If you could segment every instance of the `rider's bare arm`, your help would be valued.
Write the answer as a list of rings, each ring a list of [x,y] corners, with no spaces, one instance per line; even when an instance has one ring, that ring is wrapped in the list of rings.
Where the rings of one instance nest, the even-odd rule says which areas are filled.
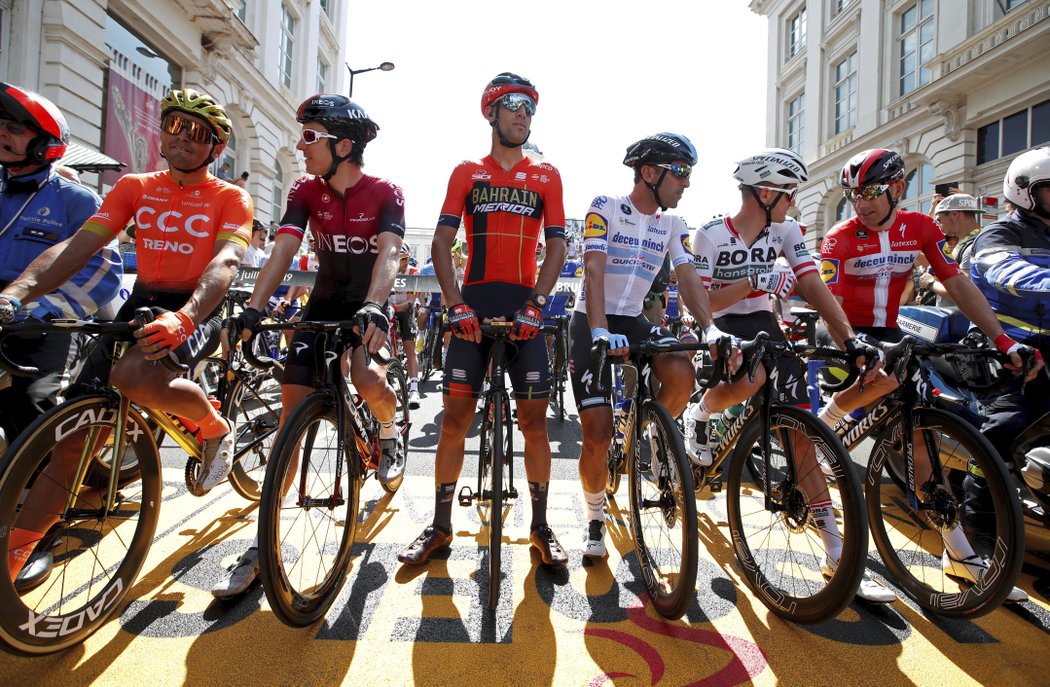
[[[394,284],[394,279],[398,272],[399,262],[399,255],[402,243],[402,238],[393,232],[383,232],[378,235],[377,246],[378,255],[372,271],[372,278],[365,300],[379,304],[385,304]]]
[[[608,329],[608,323],[605,308],[605,267],[608,255],[602,251],[586,251],[584,255],[584,291],[586,295],[585,305],[589,327],[593,330],[597,328]]]
[[[438,225],[432,243],[432,256],[434,269],[445,301],[449,306],[454,306],[463,302],[463,297],[456,279],[455,267],[452,260],[451,249],[458,229],[446,226]]]
[[[690,313],[699,325],[705,329],[713,323],[712,304],[696,270],[691,263],[684,263],[675,268],[675,273],[678,278],[680,297]]]
[[[546,254],[537,278],[536,287],[537,292],[546,295],[550,294],[554,288],[561,270],[564,264],[567,250],[564,238],[551,238],[546,241]]]

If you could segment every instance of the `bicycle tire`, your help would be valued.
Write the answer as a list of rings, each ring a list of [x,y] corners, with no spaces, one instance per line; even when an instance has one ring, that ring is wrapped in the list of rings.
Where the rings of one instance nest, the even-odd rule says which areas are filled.
[[[770,417],[769,488],[765,488],[765,462],[759,440],[762,426],[757,414],[742,429],[730,459],[727,482],[727,510],[731,536],[741,572],[747,586],[774,614],[800,624],[815,624],[837,616],[853,599],[864,572],[868,546],[868,530],[859,480],[851,460],[836,435],[811,413],[793,407],[773,406]],[[818,528],[819,519],[812,511],[814,493],[826,483],[839,538],[829,546]],[[795,441],[789,431],[806,436],[814,449],[812,456],[796,461],[796,479],[791,481],[787,461],[795,461]],[[756,445],[759,449],[762,478],[750,484],[745,478]],[[818,465],[816,451],[823,453],[835,476],[826,478]],[[838,546],[842,547],[835,566],[826,564]],[[773,507],[765,505],[768,496]]]
[[[491,408],[491,422],[488,434],[482,437],[482,441],[491,442],[488,448],[489,467],[483,493],[488,506],[487,520],[489,528],[489,554],[488,558],[489,590],[488,600],[490,609],[497,609],[500,587],[503,503],[504,497],[503,489],[506,431],[504,416],[505,406],[505,394],[498,392],[490,393],[486,416]]]
[[[245,499],[256,502],[261,498],[263,481],[277,431],[282,410],[281,386],[271,374],[265,373],[254,377],[251,383],[247,380],[239,378],[232,384],[222,404],[222,414],[234,422],[236,435],[233,466],[228,479],[234,490]]]
[[[420,356],[419,366],[420,370],[420,381],[424,383],[428,381],[434,370],[433,361],[433,352],[435,333],[433,327],[428,327],[424,336],[424,340]]]
[[[630,489],[631,532],[643,583],[656,611],[666,619],[679,619],[695,599],[699,544],[697,529],[696,504],[690,466],[681,435],[677,430],[669,411],[653,399],[647,397],[642,404],[642,433],[633,440],[634,448],[628,455],[628,470]]]
[[[618,490],[626,463],[622,445],[617,443],[614,437],[610,442],[607,452],[607,464],[608,468],[606,478],[605,492],[607,496],[614,496]]]
[[[295,627],[307,626],[322,617],[336,600],[345,581],[358,520],[361,481],[360,459],[354,452],[352,439],[347,438],[346,446],[339,446],[335,400],[329,392],[317,392],[308,397],[290,416],[276,438],[273,454],[268,464],[259,509],[259,552],[260,574],[267,599],[274,613],[282,622]],[[318,501],[342,494],[342,503],[300,505],[300,497],[307,497]],[[337,484],[333,478],[337,462],[342,463],[342,476]],[[286,478],[290,485],[287,494],[282,493]]]
[[[137,456],[140,480],[121,489],[113,512],[102,507],[99,490],[86,485],[79,493],[72,512],[65,512],[65,501],[55,509],[58,523],[45,534],[55,564],[44,584],[19,596],[8,569],[8,533],[15,524],[27,492],[45,478],[55,480],[42,470],[48,465],[58,444],[77,451],[90,445],[94,454],[114,451],[114,443],[111,439],[120,400],[112,394],[91,394],[57,406],[35,420],[5,454],[0,472],[0,615],[0,638],[16,650],[29,654],[44,654],[66,649],[87,639],[121,608],[147,556],[155,534],[161,500],[162,484],[159,452],[142,416],[132,409],[125,431]]]
[[[408,382],[403,368],[398,361],[394,361],[387,367],[386,378],[388,383],[394,390],[396,401],[394,421],[399,433],[399,440],[405,463],[401,476],[387,484],[382,484],[383,489],[389,493],[396,493],[402,484],[407,467],[409,443],[410,413],[408,398]]]
[[[877,548],[895,583],[915,602],[928,611],[947,617],[975,618],[994,610],[1004,601],[1014,586],[1023,561],[1023,523],[1020,503],[1006,467],[986,438],[964,421],[941,409],[920,407],[913,410],[916,430],[936,442],[945,478],[928,503],[929,509],[914,511],[901,489],[892,478],[890,466],[903,448],[892,432],[883,432],[872,450],[866,481],[866,497],[872,534]],[[961,585],[943,572],[942,560],[946,547],[939,532],[954,525],[961,525],[978,553],[988,556],[989,570],[982,576],[980,584]],[[968,472],[982,474],[987,487],[990,508],[974,508],[970,517],[964,518],[966,496],[964,482]]]

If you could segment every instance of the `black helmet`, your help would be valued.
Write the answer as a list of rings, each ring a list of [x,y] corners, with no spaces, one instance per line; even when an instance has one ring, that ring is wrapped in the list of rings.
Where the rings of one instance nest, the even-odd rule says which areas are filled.
[[[379,128],[362,107],[352,101],[348,97],[338,94],[318,94],[309,98],[300,105],[296,118],[298,122],[316,121],[324,125],[330,133],[348,138],[363,146],[376,138]]]
[[[629,167],[634,168],[640,164],[652,164],[669,163],[677,161],[684,161],[691,165],[696,165],[698,158],[696,150],[687,137],[677,134],[664,132],[651,135],[630,145],[627,149],[623,164]]]

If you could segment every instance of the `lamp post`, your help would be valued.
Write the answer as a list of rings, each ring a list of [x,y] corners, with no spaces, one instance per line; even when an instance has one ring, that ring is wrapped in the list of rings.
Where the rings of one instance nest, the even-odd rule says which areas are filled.
[[[355,75],[372,71],[377,70],[388,72],[393,70],[396,66],[391,62],[383,62],[379,66],[363,69],[355,70],[350,67],[348,63],[345,63],[349,72],[350,76],[348,96],[352,98],[353,88],[353,79]]]

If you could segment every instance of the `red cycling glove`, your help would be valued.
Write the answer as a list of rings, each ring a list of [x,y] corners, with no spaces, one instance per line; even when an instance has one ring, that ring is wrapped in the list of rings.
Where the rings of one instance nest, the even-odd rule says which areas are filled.
[[[458,337],[473,340],[480,331],[480,323],[476,313],[472,308],[464,303],[461,303],[449,309],[448,316],[448,324],[452,333]]]
[[[138,337],[144,344],[159,345],[170,352],[186,341],[195,330],[195,326],[191,318],[185,313],[181,311],[167,311],[158,316],[151,322],[143,326]]]
[[[530,304],[527,303],[515,313],[514,324],[511,334],[511,338],[517,340],[529,340],[535,338],[540,332],[540,327],[542,327],[542,314],[541,310]]]

